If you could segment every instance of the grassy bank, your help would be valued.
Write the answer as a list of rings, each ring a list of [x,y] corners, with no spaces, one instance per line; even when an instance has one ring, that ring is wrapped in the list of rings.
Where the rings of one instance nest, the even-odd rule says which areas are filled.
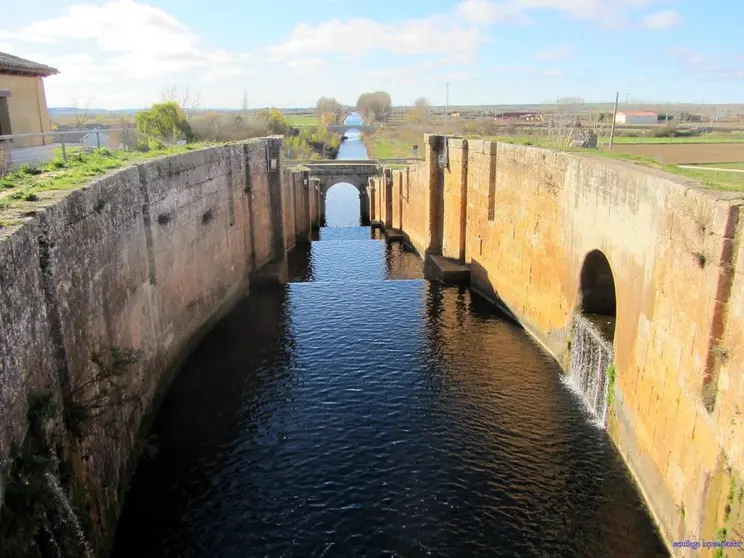
[[[589,150],[574,148],[565,148],[557,145],[555,141],[546,136],[479,136],[467,134],[467,137],[487,139],[500,142],[534,146],[587,154],[629,162],[697,180],[704,186],[711,189],[729,191],[744,192],[744,173],[681,168],[676,165],[664,165],[649,157],[598,150]],[[411,157],[413,145],[418,143],[420,156],[422,156],[423,131],[400,126],[384,128],[372,134],[362,136],[371,159]],[[744,163],[730,163],[721,165],[717,164],[711,166],[736,169],[744,168]],[[647,138],[651,139],[670,140],[690,139],[691,138]],[[640,138],[624,138],[632,141]]]
[[[198,143],[152,150],[147,152],[133,151],[110,151],[104,148],[96,149],[87,153],[76,153],[64,162],[60,152],[54,160],[38,166],[23,165],[19,170],[0,178],[0,228],[11,226],[19,223],[25,218],[31,217],[38,208],[60,197],[60,192],[78,188],[111,171],[132,164],[210,146],[214,144]]]

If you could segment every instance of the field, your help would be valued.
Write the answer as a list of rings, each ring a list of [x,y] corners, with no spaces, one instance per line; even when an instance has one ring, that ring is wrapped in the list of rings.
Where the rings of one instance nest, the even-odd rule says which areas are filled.
[[[744,192],[744,172],[730,172],[702,169],[696,169],[684,168],[676,166],[669,166],[664,169],[699,181],[711,189]]]
[[[700,142],[692,143],[620,143],[614,146],[614,152],[650,157],[664,164],[700,164],[717,165],[721,163],[744,163],[744,142],[726,143],[714,142],[708,143]]]
[[[740,163],[717,163],[712,166],[719,168],[736,169],[740,170],[744,170],[744,163],[738,162]]]
[[[300,114],[296,115],[290,114],[285,114],[285,118],[290,125],[295,126],[317,126],[319,122],[316,116],[311,114]]]
[[[682,144],[691,143],[695,144],[706,143],[744,143],[744,134],[730,134],[713,133],[702,136],[684,137],[615,137],[614,144]],[[609,137],[601,137],[599,142],[608,144],[610,140]]]

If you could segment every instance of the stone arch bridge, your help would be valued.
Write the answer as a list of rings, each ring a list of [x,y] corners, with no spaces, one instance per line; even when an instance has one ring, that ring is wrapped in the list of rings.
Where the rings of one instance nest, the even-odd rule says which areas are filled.
[[[366,188],[370,178],[381,175],[382,171],[381,161],[369,160],[332,160],[334,161],[288,162],[306,170],[312,186],[318,188],[320,200],[320,211],[321,223],[325,218],[325,201],[328,190],[338,183],[350,183],[359,191],[360,214],[362,224],[367,225],[370,221],[369,209],[370,205]]]

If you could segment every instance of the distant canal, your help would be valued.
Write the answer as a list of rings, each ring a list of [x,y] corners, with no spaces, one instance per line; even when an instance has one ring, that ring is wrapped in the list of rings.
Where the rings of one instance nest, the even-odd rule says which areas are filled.
[[[140,461],[125,506],[113,550],[113,557],[189,557],[202,558],[286,557],[614,557],[621,558],[668,555],[622,461],[604,431],[594,426],[577,395],[568,389],[557,366],[522,330],[466,288],[446,288],[423,280],[420,258],[396,245],[389,246],[359,222],[358,193],[352,185],[336,185],[328,193],[327,225],[308,249],[299,248],[290,258],[293,282],[279,289],[254,291],[217,325],[186,363],[156,417],[150,442],[156,453]],[[338,158],[366,158],[364,144],[351,137],[342,147]]]

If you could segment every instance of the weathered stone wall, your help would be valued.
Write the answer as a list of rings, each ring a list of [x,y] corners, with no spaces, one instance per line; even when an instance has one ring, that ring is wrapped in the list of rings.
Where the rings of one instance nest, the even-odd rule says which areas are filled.
[[[572,317],[581,309],[580,276],[588,253],[599,249],[606,257],[613,273],[617,310],[614,341],[616,374],[613,408],[608,419],[608,431],[638,482],[667,541],[715,536],[726,525],[730,538],[741,538],[741,502],[731,500],[732,479],[741,479],[744,436],[741,419],[744,309],[740,212],[744,195],[705,190],[695,183],[649,169],[602,158],[478,140],[450,140],[443,187],[430,160],[437,154],[431,136],[426,143],[430,179],[412,188],[399,219],[418,251],[459,258],[463,218],[465,225],[464,261],[471,265],[471,285],[505,306],[565,367],[569,360]],[[413,217],[416,207],[428,207],[428,215]],[[427,222],[433,227],[425,239]],[[437,194],[442,214],[437,216]]]
[[[311,178],[310,181],[309,197],[311,226],[315,227],[319,226],[321,220],[320,209],[320,180]]]
[[[394,182],[385,192],[391,197],[387,204],[387,209],[390,214],[390,224],[384,225],[402,230],[410,243],[420,254],[441,253],[442,231],[442,223],[443,173],[438,166],[437,155],[442,148],[442,137],[430,135],[425,138],[425,160],[403,170],[385,169],[385,174],[390,173]]]
[[[295,246],[296,240],[296,232],[295,228],[296,218],[295,214],[296,206],[294,199],[294,187],[295,178],[299,171],[293,170],[285,170],[283,174],[282,186],[283,190],[283,203],[284,237],[285,247],[288,251]]]
[[[298,237],[305,241],[309,241],[311,228],[310,209],[309,174],[306,170],[296,175],[294,181],[295,223],[295,230]]]
[[[28,399],[42,390],[51,390],[60,404],[67,400],[62,396],[93,378],[96,370],[90,356],[116,347],[136,349],[142,353],[128,374],[125,389],[143,405],[130,402],[113,407],[116,421],[86,423],[84,437],[68,451],[76,474],[90,496],[97,553],[104,551],[106,537],[112,536],[127,479],[147,419],[191,345],[248,289],[248,274],[277,257],[282,248],[281,139],[270,139],[190,152],[123,169],[70,194],[12,234],[0,238],[0,431],[0,460],[7,475],[8,459],[26,437]],[[267,170],[269,160],[276,159],[276,172]]]
[[[465,233],[467,202],[468,141],[463,139],[449,139],[449,157],[448,166],[444,171],[443,222],[442,255],[462,261],[465,256]]]

